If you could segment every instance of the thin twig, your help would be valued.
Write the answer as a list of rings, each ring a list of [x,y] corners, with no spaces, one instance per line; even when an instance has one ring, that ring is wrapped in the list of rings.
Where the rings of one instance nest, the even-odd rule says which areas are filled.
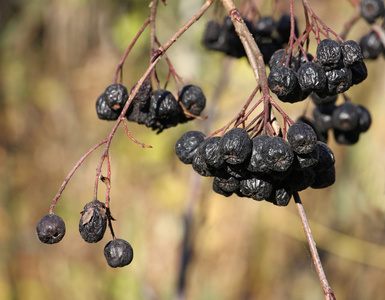
[[[336,299],[327,279],[316,247],[316,244],[312,235],[310,227],[308,222],[307,217],[298,192],[294,192],[293,194],[297,210],[298,210],[301,220],[303,229],[304,229],[307,240],[313,260],[323,291],[324,292],[325,300],[334,300]]]

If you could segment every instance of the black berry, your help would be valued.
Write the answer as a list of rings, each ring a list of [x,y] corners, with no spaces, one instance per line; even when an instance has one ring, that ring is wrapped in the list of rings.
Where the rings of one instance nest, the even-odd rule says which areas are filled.
[[[294,152],[301,154],[306,154],[311,152],[315,149],[317,142],[317,136],[315,132],[311,126],[305,123],[301,122],[297,122],[290,126],[287,133],[287,139],[291,146]]]
[[[55,214],[47,214],[39,221],[36,227],[36,232],[38,237],[41,242],[48,244],[54,244],[60,242],[64,236],[66,231],[65,223],[61,217]]]
[[[197,86],[193,85],[185,85],[179,93],[179,101],[190,113],[194,115],[199,116],[205,107],[206,103],[206,98],[201,88]]]
[[[96,108],[97,114],[99,119],[106,120],[117,120],[120,114],[121,113],[113,110],[108,106],[105,94],[103,92],[103,94],[99,96],[96,102]]]
[[[118,83],[116,83],[107,87],[104,93],[106,98],[107,105],[113,110],[116,111],[120,111],[128,100],[128,93],[126,87]]]
[[[104,254],[107,262],[110,267],[114,268],[119,267],[123,267],[131,263],[133,259],[133,250],[131,246],[126,240],[120,239],[116,239],[107,243],[104,249]]]
[[[245,129],[239,128],[233,128],[224,134],[221,139],[219,143],[220,152],[225,161],[229,164],[233,164],[234,165],[243,163],[246,159],[250,157],[252,148],[252,144],[249,136]]]
[[[188,131],[179,138],[175,145],[175,150],[176,154],[181,161],[186,164],[191,164],[193,159],[194,154],[199,145],[204,141],[205,137],[205,136],[202,132],[198,131]]]
[[[340,60],[341,56],[341,50],[340,45],[336,41],[329,39],[323,39],[318,45],[316,52],[317,57],[317,61],[322,65],[324,66],[333,68],[337,66]]]
[[[105,205],[101,202],[97,200],[93,200],[85,205],[84,209],[81,213],[81,217],[79,223],[79,231],[82,237],[86,242],[91,243],[95,243],[99,241],[103,238],[107,225],[107,217]]]
[[[372,23],[378,18],[384,15],[384,4],[382,0],[362,0],[360,4],[360,9],[361,15],[367,22]]]

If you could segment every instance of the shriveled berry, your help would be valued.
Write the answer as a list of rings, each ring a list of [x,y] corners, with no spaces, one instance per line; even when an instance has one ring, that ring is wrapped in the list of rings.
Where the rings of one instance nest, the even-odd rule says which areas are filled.
[[[131,245],[126,240],[120,239],[114,239],[116,240],[109,241],[106,245],[104,249],[104,255],[109,266],[113,268],[119,267],[123,267],[131,263],[133,259],[133,250]]]
[[[224,183],[222,178],[219,178],[215,177],[213,181],[212,188],[214,192],[223,196],[228,197],[232,195],[234,193],[231,191],[227,191],[223,188],[227,186],[227,183]],[[236,191],[240,190],[237,187]],[[238,185],[239,187],[239,183],[238,181]]]
[[[345,92],[346,91],[352,86],[352,73],[350,69],[348,68],[343,68],[339,69],[333,69],[329,71],[326,72],[327,82],[327,91],[328,95],[332,95]]]
[[[126,87],[121,84],[117,83],[116,83],[107,87],[104,93],[106,97],[106,101],[108,106],[113,110],[116,111],[120,111],[124,106],[128,99],[128,93]]]
[[[151,95],[152,90],[152,86],[150,81],[144,81],[142,85],[140,87],[137,93],[133,99],[131,105],[135,106],[137,105],[140,110],[145,111],[143,110],[148,110],[149,106],[149,102]],[[135,89],[136,85],[134,85],[131,91],[131,94],[134,89]]]
[[[115,111],[110,108],[107,104],[106,97],[104,93],[103,94],[99,96],[96,102],[96,109],[98,118],[104,120],[117,120],[120,114],[120,112]]]
[[[296,84],[293,90],[289,93],[287,95],[281,96],[278,95],[278,98],[283,102],[290,103],[294,103],[302,101],[308,97],[310,95],[311,91],[303,91],[300,86],[299,84]]]
[[[55,214],[47,214],[41,218],[36,227],[36,232],[38,237],[40,241],[46,244],[54,244],[60,242],[64,236],[66,231],[65,223],[61,217]]]
[[[212,50],[223,50],[224,39],[223,41],[223,38],[221,42],[220,38],[221,34],[222,36],[222,32],[221,25],[216,21],[212,20],[207,22],[205,28],[203,38],[203,44],[207,49]]]
[[[252,152],[249,163],[247,167],[248,171],[255,172],[268,173],[269,169],[265,162],[262,152],[263,145],[270,139],[270,137],[266,135],[259,135],[261,136],[254,137],[252,140]]]
[[[318,63],[312,62],[307,62],[302,64],[298,70],[297,73],[298,82],[302,90],[310,92],[315,91],[321,91],[325,89],[326,83],[326,75],[324,70]]]
[[[232,165],[240,164],[250,157],[252,148],[252,144],[249,136],[246,130],[241,128],[233,128],[224,134],[221,139],[219,143],[220,152],[225,161],[229,164],[234,164]]]
[[[340,45],[341,49],[342,56],[343,62],[346,67],[350,67],[354,65],[356,65],[362,62],[363,61],[363,57],[360,46],[359,47],[358,43],[352,40],[347,40]]]
[[[237,179],[233,177],[228,175],[229,176],[216,176],[214,179],[215,185],[221,189],[222,190],[229,193],[233,193],[239,190],[240,185],[240,181]]]
[[[298,85],[298,82],[296,74],[293,70],[285,66],[279,66],[273,68],[270,72],[268,78],[268,86],[270,90],[278,96],[284,97],[291,93]]]
[[[220,137],[216,136],[217,137],[212,137],[207,139],[202,143],[199,146],[197,150],[207,165],[218,169],[224,164],[224,160],[220,153],[219,148]]]
[[[179,93],[179,101],[190,113],[194,115],[199,116],[205,107],[206,103],[206,98],[201,88],[197,86],[193,85],[185,85]]]
[[[271,70],[276,67],[283,66],[287,66],[286,64],[287,58],[289,54],[287,53],[285,49],[279,49],[274,52],[270,58],[269,63],[270,70]],[[295,57],[291,57],[289,61],[289,67],[295,71],[298,69],[299,65],[298,59]]]
[[[313,168],[305,168],[307,169],[299,170],[293,170],[290,174],[290,176],[288,176],[284,179],[283,184],[284,186],[288,186],[293,191],[301,191],[307,189],[314,182],[316,174]]]
[[[289,203],[292,196],[292,191],[289,187],[283,186],[277,186],[273,191],[270,197],[267,199],[266,200],[278,206],[287,206]]]
[[[317,143],[317,136],[315,132],[311,126],[305,123],[301,122],[297,122],[290,126],[287,133],[287,139],[291,146],[294,152],[300,154],[304,154],[312,152],[315,148]]]
[[[385,10],[384,8],[384,4],[382,0],[362,0],[360,4],[360,9],[361,15],[367,22],[372,23],[378,18],[384,15]]]
[[[159,89],[151,92],[150,105],[149,112],[154,118],[155,123],[150,126],[154,129],[160,129],[160,131],[166,128],[174,126],[178,124],[179,118],[181,114],[181,108],[179,104],[176,100],[172,93],[166,90]]]
[[[205,140],[205,136],[202,132],[198,131],[188,131],[179,138],[175,145],[175,150],[176,154],[181,161],[186,164],[191,164],[193,159],[194,154],[199,145]]]
[[[322,65],[324,66],[333,68],[337,66],[341,58],[341,50],[340,45],[336,41],[329,39],[324,39],[318,44],[316,52],[317,57],[317,61]]]
[[[284,172],[288,170],[291,166],[293,162],[294,158],[294,154],[290,144],[287,141],[280,137],[272,137],[263,145],[262,149],[262,153],[268,167],[271,170],[279,172]]]
[[[359,117],[356,105],[353,104],[349,102],[345,102],[334,109],[332,116],[333,128],[346,132],[351,131],[357,128],[358,127]]]
[[[266,199],[270,196],[273,190],[273,184],[262,178],[258,177],[255,177],[251,178],[245,179],[240,182],[240,192],[244,195],[258,201]]]
[[[192,163],[193,170],[197,172],[198,174],[202,176],[207,177],[215,176],[216,170],[215,168],[208,166],[206,162],[204,160],[201,154],[198,151],[194,153]]]
[[[81,217],[79,223],[79,231],[82,237],[86,242],[91,243],[95,243],[99,241],[103,238],[107,225],[107,217],[105,204],[95,199],[84,206],[84,210],[81,213]]]

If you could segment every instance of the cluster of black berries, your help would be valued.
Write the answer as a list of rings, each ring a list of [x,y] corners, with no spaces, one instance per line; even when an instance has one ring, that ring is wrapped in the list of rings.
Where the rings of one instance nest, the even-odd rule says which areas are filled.
[[[151,82],[145,81],[140,87],[138,92],[128,108],[125,116],[127,120],[146,125],[159,133],[167,128],[175,126],[180,123],[184,123],[193,119],[201,114],[206,104],[206,98],[200,87],[193,85],[187,85],[182,88],[178,95],[178,100],[176,100],[173,94],[169,91],[162,89],[152,90]],[[99,118],[105,120],[117,120],[120,115],[123,108],[128,99],[128,93],[126,87],[117,83],[108,86],[104,93],[100,95],[96,102],[96,110]]]
[[[285,14],[277,21],[268,16],[262,16],[255,24],[245,19],[244,21],[250,32],[253,36],[264,58],[265,63],[267,64],[272,54],[277,50],[281,48],[289,41],[291,24],[289,14]],[[203,38],[203,44],[207,49],[219,51],[236,58],[247,56],[241,42],[236,32],[230,17],[225,16],[221,25],[218,21],[211,21],[207,22]],[[298,34],[297,26],[295,21],[295,32]]]
[[[361,37],[359,44],[361,48],[364,59],[369,59],[373,60],[378,58],[381,54],[385,55],[385,50],[384,46],[381,41],[381,40],[376,32],[373,30]],[[360,9],[361,15],[367,22],[371,24],[380,18],[384,18],[385,10],[384,4],[382,0],[363,0],[360,4]],[[382,30],[385,30],[385,21],[383,21]]]
[[[202,176],[209,176],[214,177],[213,184],[213,190],[218,193],[227,197],[233,194],[243,197],[248,197],[258,201],[265,200],[280,206],[286,206],[289,202],[293,192],[303,190],[309,187],[316,188],[324,188],[333,184],[335,180],[334,155],[331,149],[324,143],[317,140],[317,136],[312,127],[305,123],[299,122],[292,125],[287,132],[287,141],[281,137],[272,137],[265,135],[257,136],[251,139],[246,130],[238,128],[231,129],[221,137],[216,136],[208,138],[200,131],[188,131],[176,142],[175,151],[179,159],[186,164],[192,164],[193,169]]]
[[[358,142],[360,134],[367,131],[371,124],[371,116],[369,111],[362,105],[356,105],[350,102],[345,102],[339,105],[336,105],[337,96],[333,96],[321,98],[316,95],[312,94],[311,97],[313,101],[316,105],[313,111],[314,123],[314,127],[318,135],[319,140],[326,142],[328,138],[328,131],[332,130],[336,142],[340,144],[351,145]]]
[[[321,97],[332,96],[346,91],[353,85],[358,84],[367,78],[367,70],[363,58],[360,47],[355,41],[349,40],[341,44],[331,39],[324,39],[318,44],[316,52],[316,60],[309,54],[292,57],[283,49],[276,51],[272,56],[269,62],[270,71],[268,78],[268,85],[271,91],[277,95],[279,99],[285,102],[295,103],[305,99],[313,92]]]
[[[104,236],[107,226],[108,221],[112,219],[103,203],[97,200],[93,200],[85,205],[84,209],[81,213],[81,217],[79,223],[79,231],[82,238],[89,243],[95,243],[100,241]],[[36,228],[37,236],[43,243],[50,244],[54,244],[61,241],[65,234],[65,224],[63,220],[60,216],[53,214],[47,214],[38,223]],[[115,238],[108,242],[104,249],[104,254],[108,265],[114,268],[118,267],[122,267],[130,264],[133,258],[133,250],[130,244],[126,241],[122,239],[117,239]]]

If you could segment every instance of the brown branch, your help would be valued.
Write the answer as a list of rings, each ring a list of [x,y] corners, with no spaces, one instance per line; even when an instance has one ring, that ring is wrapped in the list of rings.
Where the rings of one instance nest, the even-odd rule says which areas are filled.
[[[304,229],[307,240],[316,270],[325,296],[325,300],[334,300],[336,299],[327,279],[316,247],[316,244],[312,235],[305,211],[300,198],[298,192],[294,192],[293,194],[296,206],[300,216],[302,224],[303,229]]]

